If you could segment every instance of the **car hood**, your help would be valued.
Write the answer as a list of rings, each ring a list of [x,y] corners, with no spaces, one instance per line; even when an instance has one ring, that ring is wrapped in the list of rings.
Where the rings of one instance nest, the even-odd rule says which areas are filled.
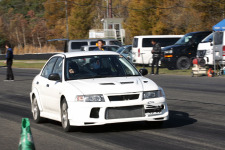
[[[205,42],[207,43],[199,43],[198,46],[198,50],[210,50],[214,47],[213,46],[212,47],[210,42]]]
[[[158,90],[158,86],[151,80],[147,78],[143,77],[139,76],[141,77],[122,77],[104,78],[86,79],[69,81],[67,82],[76,88],[78,88],[84,95],[87,94],[110,94],[129,93],[145,91],[149,91]]]
[[[175,49],[176,51],[177,48],[186,47],[188,46],[185,45],[169,45],[171,46],[167,46],[162,49],[162,51],[167,51],[168,50]]]

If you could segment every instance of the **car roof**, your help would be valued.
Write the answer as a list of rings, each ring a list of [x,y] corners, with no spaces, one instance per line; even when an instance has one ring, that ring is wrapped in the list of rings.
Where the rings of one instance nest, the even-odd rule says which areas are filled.
[[[123,47],[131,47],[133,45],[122,45],[124,46],[120,46]]]
[[[121,47],[118,45],[103,45],[103,47],[111,47],[109,46]]]
[[[182,37],[185,35],[141,35],[139,36],[134,36],[134,38],[176,38],[179,37],[177,38]]]
[[[76,40],[71,40],[68,42],[74,42],[87,41],[99,41],[97,40],[109,41],[110,40],[117,41],[119,40],[113,39],[80,39]]]
[[[86,45],[84,46],[80,46],[83,47],[98,47],[95,45]]]
[[[118,53],[110,51],[77,51],[79,52],[74,52],[62,53],[54,55],[55,56],[62,56],[62,55],[66,57],[67,58],[73,57],[86,56],[102,55],[119,55]]]
[[[98,47],[95,45],[86,45],[84,46],[80,46],[83,47]],[[103,47],[107,47],[114,46],[119,47],[121,46],[115,45],[103,45]]]
[[[190,32],[186,34],[192,33],[193,34],[208,33],[212,33],[212,31],[198,31],[196,32]]]

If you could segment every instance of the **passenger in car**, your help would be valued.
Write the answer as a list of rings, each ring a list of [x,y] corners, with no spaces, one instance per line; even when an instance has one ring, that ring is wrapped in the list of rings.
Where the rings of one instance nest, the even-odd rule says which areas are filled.
[[[69,76],[69,78],[73,78],[75,75],[76,74],[79,72],[79,68],[76,62],[71,61],[69,64],[68,72]]]
[[[94,69],[95,70],[100,68],[100,60],[95,58],[92,58],[90,61],[91,65],[90,63],[90,69],[93,70]]]

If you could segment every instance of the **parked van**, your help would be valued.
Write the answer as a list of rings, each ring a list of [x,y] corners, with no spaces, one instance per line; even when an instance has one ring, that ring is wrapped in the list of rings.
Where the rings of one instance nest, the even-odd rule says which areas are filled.
[[[198,44],[207,36],[213,32],[211,31],[203,31],[201,32],[194,32],[188,33],[185,35],[173,45],[169,46],[166,47],[162,49],[163,58],[161,60],[162,63],[165,64],[168,69],[189,69],[192,63],[192,60],[196,57]]]
[[[144,36],[135,36],[133,40],[132,50],[133,56],[133,63],[136,64],[151,64],[153,59],[152,60],[152,55],[151,50],[152,52],[152,47],[151,40],[153,39],[160,43],[161,47],[163,47],[174,44],[174,43],[180,39],[183,35],[146,35]]]
[[[81,40],[70,40],[68,43],[68,52],[80,51],[80,49],[82,46],[91,45],[96,45],[98,39],[85,39]],[[122,46],[122,43],[119,41],[115,39],[102,39],[105,46],[106,45],[115,45]]]
[[[117,45],[105,45],[102,47],[104,50],[105,51],[113,51],[115,52],[121,47]],[[88,45],[90,46],[83,46],[81,47],[81,51],[93,51],[97,49],[97,46],[93,45]]]
[[[197,50],[197,57],[202,58],[204,58],[206,65],[213,65],[213,33],[212,33],[209,35],[200,42],[202,43],[199,43]]]

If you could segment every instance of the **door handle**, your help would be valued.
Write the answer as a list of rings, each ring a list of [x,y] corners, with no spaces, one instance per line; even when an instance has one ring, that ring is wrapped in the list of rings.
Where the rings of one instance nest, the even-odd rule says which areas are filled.
[[[49,84],[46,84],[46,87],[49,87]]]
[[[37,84],[39,84],[38,80],[36,83]]]

